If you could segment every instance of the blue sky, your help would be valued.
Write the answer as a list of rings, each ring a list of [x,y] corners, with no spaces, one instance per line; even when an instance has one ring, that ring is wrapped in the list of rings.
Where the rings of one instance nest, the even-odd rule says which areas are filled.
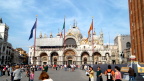
[[[37,36],[38,37],[40,33],[41,32],[48,35],[48,37],[51,32],[55,37],[58,32],[58,29],[62,29],[63,24],[64,16],[66,16],[66,31],[70,28],[73,23],[74,19],[77,21],[79,29],[83,35],[83,37],[87,37],[87,33],[91,23],[92,17],[93,15],[94,17],[94,27],[97,34],[98,35],[101,30],[101,28],[104,34],[104,43],[108,43],[109,41],[109,35],[110,37],[110,42],[113,43],[115,37],[119,34],[130,34],[129,21],[128,4],[128,0],[0,0],[0,16],[3,20],[3,22],[7,24],[9,27],[9,36],[8,41],[12,44],[14,48],[18,48],[21,47],[25,50],[28,51],[28,47],[32,45],[33,45],[33,40],[32,38],[29,42],[28,40],[30,33],[30,31],[35,21],[36,15],[38,15],[38,19]]]

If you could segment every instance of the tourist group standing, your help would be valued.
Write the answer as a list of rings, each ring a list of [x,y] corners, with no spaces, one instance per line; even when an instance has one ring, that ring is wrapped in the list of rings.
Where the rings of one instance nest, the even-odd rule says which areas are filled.
[[[108,64],[108,68],[109,69],[105,70],[104,74],[106,77],[106,81],[122,81],[122,75],[120,71],[120,67],[117,66],[116,65],[114,70],[116,71],[113,71],[110,64],[109,66]],[[90,66],[85,67],[87,66],[84,66],[85,71],[86,69],[89,67],[89,70],[86,71],[86,75],[89,76],[89,81],[94,81],[94,71],[92,67]],[[98,66],[96,72],[95,70],[96,74],[96,81],[104,81],[102,77],[102,71],[100,67],[101,66]],[[134,73],[136,73],[133,71],[135,70],[130,67],[129,68],[129,72],[128,70],[129,76],[129,81],[134,81],[134,75],[135,77]]]

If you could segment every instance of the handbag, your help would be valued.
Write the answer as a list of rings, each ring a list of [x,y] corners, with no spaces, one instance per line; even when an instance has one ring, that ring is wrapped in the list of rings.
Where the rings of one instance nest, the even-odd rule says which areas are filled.
[[[89,76],[89,74],[86,74],[86,76]]]

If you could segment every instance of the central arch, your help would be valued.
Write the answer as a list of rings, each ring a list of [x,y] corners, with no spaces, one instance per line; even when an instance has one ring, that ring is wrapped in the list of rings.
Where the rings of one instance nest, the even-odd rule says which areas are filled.
[[[64,64],[77,64],[75,63],[76,61],[76,54],[74,50],[70,49],[69,49],[65,51],[64,54]]]
[[[93,55],[93,60],[94,64],[99,64],[97,63],[101,61],[101,54],[98,52],[94,52]]]

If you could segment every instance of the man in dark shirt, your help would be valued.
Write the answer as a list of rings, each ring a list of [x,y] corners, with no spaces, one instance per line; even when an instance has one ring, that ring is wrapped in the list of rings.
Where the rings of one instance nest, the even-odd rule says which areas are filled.
[[[47,72],[48,70],[48,66],[46,65],[43,66],[43,71]]]
[[[129,81],[134,81],[134,69],[130,67],[129,68],[129,72],[128,70],[129,76]]]

